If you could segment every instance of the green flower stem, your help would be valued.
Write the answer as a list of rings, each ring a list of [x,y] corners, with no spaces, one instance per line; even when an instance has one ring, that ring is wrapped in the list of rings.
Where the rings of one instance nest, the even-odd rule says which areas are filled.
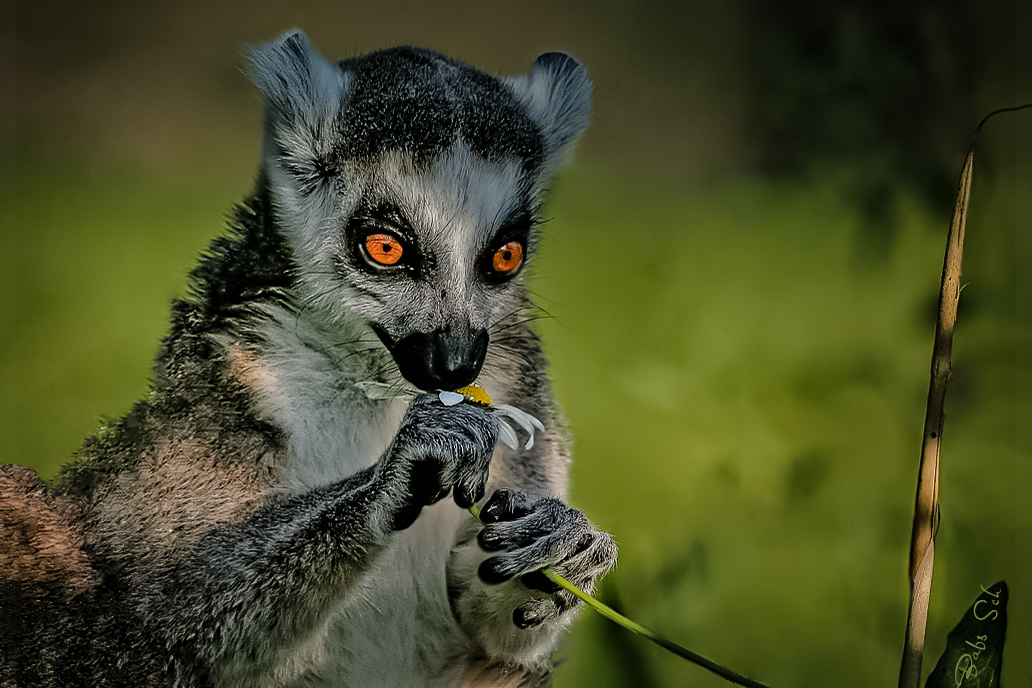
[[[705,657],[663,638],[652,631],[627,618],[583,591],[548,567],[541,571],[548,579],[574,595],[607,619],[673,653],[710,671],[733,683],[750,688],[768,688],[763,684],[759,683],[720,665]],[[468,510],[480,522],[480,508],[474,504]]]

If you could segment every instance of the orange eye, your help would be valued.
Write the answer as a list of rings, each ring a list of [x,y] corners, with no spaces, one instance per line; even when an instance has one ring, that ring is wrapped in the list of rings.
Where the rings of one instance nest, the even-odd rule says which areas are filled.
[[[369,257],[376,263],[386,266],[390,266],[395,264],[401,259],[403,251],[402,244],[394,237],[388,234],[379,233],[367,236],[364,243],[365,249]]]
[[[512,272],[520,266],[523,256],[523,246],[517,241],[512,241],[499,248],[494,254],[492,260],[492,266],[495,271],[499,273],[508,273]]]

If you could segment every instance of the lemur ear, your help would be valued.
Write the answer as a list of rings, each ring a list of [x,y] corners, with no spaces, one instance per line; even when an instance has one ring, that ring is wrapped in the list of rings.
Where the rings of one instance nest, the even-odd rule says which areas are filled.
[[[540,126],[545,139],[547,157],[551,158],[580,137],[586,129],[590,119],[591,93],[592,86],[585,69],[574,57],[558,52],[549,52],[541,55],[534,61],[531,74],[506,78],[506,83],[525,106],[531,118]]]
[[[339,108],[347,86],[346,76],[341,69],[329,63],[314,50],[305,34],[297,29],[283,34],[271,42],[255,47],[250,54],[251,77],[266,98],[266,133],[276,132],[279,139],[286,133],[305,135],[318,139],[322,129],[332,120]]]

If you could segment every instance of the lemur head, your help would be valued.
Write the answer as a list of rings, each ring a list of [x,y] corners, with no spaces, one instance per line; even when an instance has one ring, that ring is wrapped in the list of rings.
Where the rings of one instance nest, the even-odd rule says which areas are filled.
[[[385,50],[331,64],[316,53],[303,33],[294,31],[254,50],[251,72],[266,101],[263,158],[278,222],[290,243],[298,266],[298,286],[306,303],[333,322],[357,321],[375,331],[408,381],[423,389],[453,389],[472,382],[479,373],[488,348],[490,327],[525,304],[522,270],[534,251],[536,218],[543,187],[570,145],[584,132],[589,118],[591,86],[584,68],[570,56],[551,52],[537,58],[529,75],[498,79],[429,49],[405,47]]]

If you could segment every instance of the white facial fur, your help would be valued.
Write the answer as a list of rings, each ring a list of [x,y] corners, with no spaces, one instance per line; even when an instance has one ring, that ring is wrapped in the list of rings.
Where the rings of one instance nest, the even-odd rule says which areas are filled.
[[[428,332],[446,325],[464,329],[486,329],[495,319],[517,307],[515,284],[488,284],[479,272],[483,253],[496,248],[492,242],[502,222],[528,202],[525,193],[521,198],[520,169],[515,162],[504,164],[481,161],[460,144],[436,161],[429,170],[416,170],[404,153],[396,153],[370,167],[345,190],[334,189],[300,198],[288,179],[277,179],[277,198],[291,200],[278,204],[283,221],[305,228],[304,236],[293,240],[306,307],[319,310],[334,321],[345,322],[357,315],[366,322],[376,323],[398,338],[412,331]],[[386,201],[397,207],[415,232],[418,249],[433,266],[417,278],[400,271],[388,274],[369,273],[347,242],[345,226],[361,195],[371,205]]]

